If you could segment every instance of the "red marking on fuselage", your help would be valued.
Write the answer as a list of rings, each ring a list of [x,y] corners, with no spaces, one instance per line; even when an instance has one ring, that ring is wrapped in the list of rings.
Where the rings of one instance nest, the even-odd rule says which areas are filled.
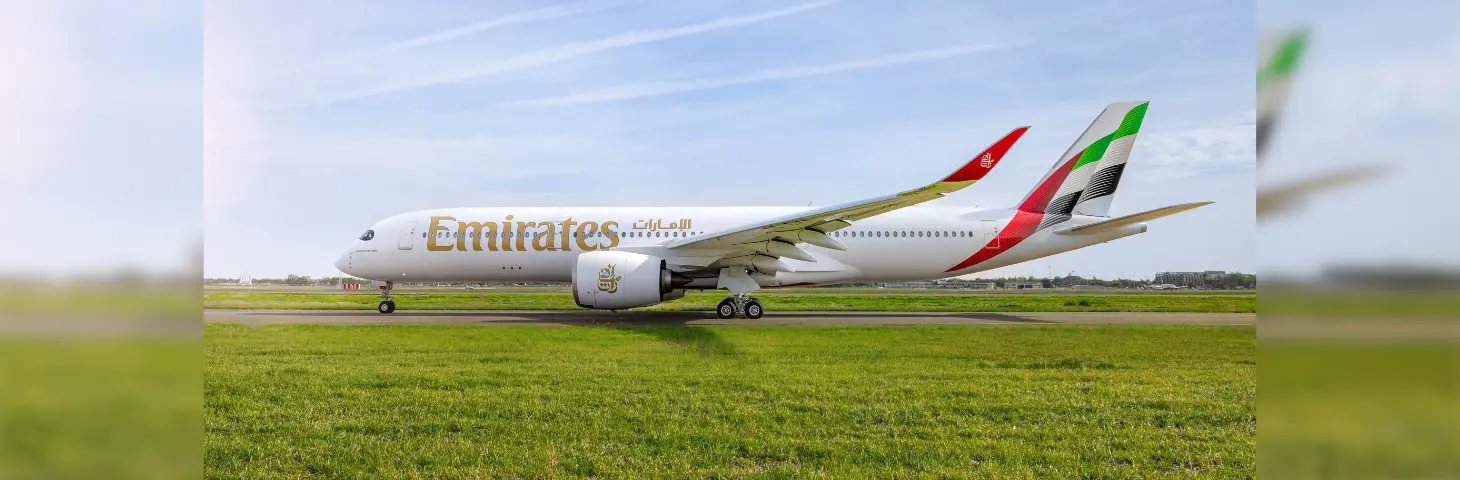
[[[944,272],[946,273],[970,267],[994,257],[1021,242],[1034,233],[1045,215],[1045,209],[1070,172],[1074,162],[1080,158],[1083,151],[1072,156],[1058,168],[1033,192],[1019,206],[1013,219],[997,234],[996,239],[990,240],[985,246],[963,261]],[[996,244],[1001,248],[988,248]]]

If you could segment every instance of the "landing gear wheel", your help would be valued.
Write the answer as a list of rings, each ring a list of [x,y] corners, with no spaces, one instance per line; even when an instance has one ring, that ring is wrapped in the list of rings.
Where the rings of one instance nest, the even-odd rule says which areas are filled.
[[[758,319],[762,317],[763,313],[763,308],[761,303],[757,300],[752,299],[744,305],[744,310],[746,318],[753,319]]]
[[[395,312],[396,306],[393,301],[387,300],[379,303],[378,308],[378,312],[382,314],[387,314]]]
[[[733,318],[736,314],[736,309],[732,298],[727,298],[718,304],[716,311],[717,315],[720,319],[728,319]]]

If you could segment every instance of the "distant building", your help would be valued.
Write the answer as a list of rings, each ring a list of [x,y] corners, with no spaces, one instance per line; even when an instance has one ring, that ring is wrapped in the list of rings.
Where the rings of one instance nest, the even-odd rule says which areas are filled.
[[[992,289],[996,288],[996,284],[991,282],[971,282],[964,285],[970,289]]]
[[[1206,286],[1206,272],[1160,272],[1155,275],[1153,282],[1155,284],[1168,284],[1196,288]]]

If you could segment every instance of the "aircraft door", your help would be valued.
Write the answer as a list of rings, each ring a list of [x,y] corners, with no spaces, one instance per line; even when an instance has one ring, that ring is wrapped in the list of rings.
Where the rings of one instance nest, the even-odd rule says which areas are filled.
[[[986,244],[985,249],[1000,249],[1000,241],[998,235],[997,221],[993,220],[983,220],[981,223]]]
[[[410,221],[405,224],[401,233],[398,244],[398,250],[411,250],[413,247],[416,231],[417,221]]]

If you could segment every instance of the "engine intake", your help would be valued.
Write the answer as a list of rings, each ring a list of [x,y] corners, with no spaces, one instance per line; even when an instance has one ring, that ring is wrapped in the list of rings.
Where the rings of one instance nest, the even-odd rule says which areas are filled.
[[[621,251],[592,251],[582,253],[576,258],[572,275],[574,302],[581,307],[597,309],[621,309],[652,305],[683,296],[683,291],[678,288],[690,283],[693,279],[667,269],[667,262],[660,257]]]

